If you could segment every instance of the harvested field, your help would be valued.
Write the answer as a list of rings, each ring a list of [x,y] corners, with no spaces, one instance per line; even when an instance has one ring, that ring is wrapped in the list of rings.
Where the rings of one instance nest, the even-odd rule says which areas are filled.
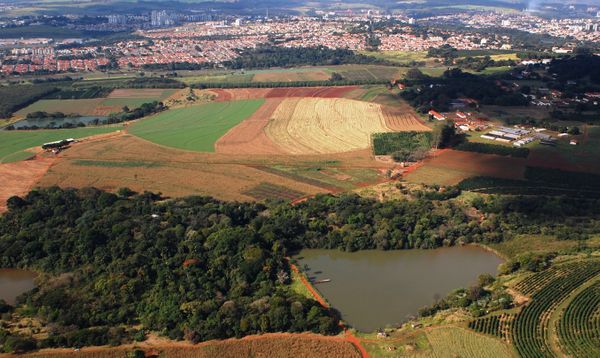
[[[264,130],[276,108],[280,105],[282,99],[276,98],[270,98],[251,116],[230,130],[215,143],[215,149],[217,153],[240,154],[278,154],[283,153],[282,149],[273,142],[266,134]]]
[[[54,162],[54,158],[41,158],[37,159],[5,164],[0,164],[0,177],[2,181],[0,188],[0,213],[7,211],[6,203],[9,198],[16,195],[21,196],[27,194],[37,183],[47,171]]]
[[[510,179],[523,179],[523,176],[527,160],[522,158],[505,157],[495,155],[470,152],[464,152],[452,150],[445,150],[438,155],[425,160],[419,168],[411,172],[405,176],[407,181],[417,183],[445,185],[454,185],[467,178],[477,176],[487,176]]]
[[[96,98],[92,99],[74,99],[56,100],[52,99],[48,100],[40,100],[15,113],[16,116],[25,117],[27,114],[38,111],[53,112],[62,112],[66,114],[97,115],[96,108],[106,99],[102,98]]]
[[[266,96],[267,98],[286,97],[305,97],[328,98],[335,98],[344,97],[345,94],[355,89],[357,86],[333,86],[331,87],[293,87],[273,88]]]
[[[141,120],[130,127],[130,132],[142,138],[158,144],[186,150],[213,152],[215,142],[232,128],[243,120],[251,116],[264,102],[263,100],[247,100],[230,102],[212,103],[168,110],[152,117]]]
[[[137,349],[163,357],[184,358],[207,358],[212,357],[227,358],[250,357],[313,358],[327,357],[336,358],[359,358],[360,355],[352,344],[340,337],[330,337],[307,333],[296,334],[284,333],[269,334],[250,336],[239,339],[231,339],[220,341],[209,341],[194,345],[186,342],[175,342],[162,339],[156,339],[131,345],[112,347],[86,347],[75,353],[72,349],[46,349],[30,355],[34,357],[60,357],[102,358],[123,357]]]
[[[278,106],[265,130],[268,137],[286,152],[292,154],[318,154],[343,152],[370,147],[370,134],[388,131],[380,105],[345,99],[335,99],[295,98],[293,99],[286,99]]]
[[[299,71],[295,72],[289,71],[276,71],[264,72],[256,73],[253,77],[252,82],[286,82],[319,81],[324,81],[329,79],[331,76],[322,70],[315,70],[313,71]]]
[[[390,129],[396,131],[431,131],[431,129],[423,123],[419,117],[412,108],[407,105],[398,108],[386,106],[382,107],[386,125]]]

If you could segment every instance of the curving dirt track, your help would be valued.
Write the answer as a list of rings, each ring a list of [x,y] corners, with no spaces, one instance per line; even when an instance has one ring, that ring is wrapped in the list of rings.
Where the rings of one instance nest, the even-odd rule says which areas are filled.
[[[9,198],[16,195],[21,196],[26,194],[33,188],[49,169],[54,162],[54,158],[36,158],[36,159],[4,164],[0,164],[0,178],[2,178],[2,183],[0,187],[0,213],[6,212],[7,208],[6,203]]]
[[[285,152],[267,136],[264,130],[274,112],[284,99],[281,98],[268,98],[265,102],[254,114],[229,131],[215,143],[215,149],[217,153],[232,154],[281,154]]]
[[[399,108],[395,108],[387,106],[382,107],[387,127],[395,131],[431,131],[431,129],[423,123],[413,109],[407,106],[403,106]]]

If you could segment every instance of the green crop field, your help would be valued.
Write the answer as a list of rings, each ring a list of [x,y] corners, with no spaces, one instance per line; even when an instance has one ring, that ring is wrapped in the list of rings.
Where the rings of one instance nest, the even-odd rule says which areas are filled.
[[[103,100],[100,104],[100,106],[113,107],[117,108],[122,108],[123,106],[127,106],[132,109],[139,107],[145,103],[149,103],[160,100],[156,98],[108,98]]]
[[[30,113],[38,111],[50,112],[62,112],[66,114],[71,114],[92,115],[97,107],[104,99],[102,98],[96,98],[92,99],[76,99],[60,100],[56,99],[44,100],[40,100],[17,112],[16,115],[21,116],[25,116]]]
[[[203,105],[189,107],[170,110],[139,122],[130,128],[130,132],[135,135],[158,144],[176,148],[195,151],[214,152],[214,143],[230,129],[251,115],[263,104],[264,100],[259,100],[252,100],[218,103],[214,102]]]
[[[78,128],[72,129],[50,130],[22,131],[0,131],[0,143],[3,143],[0,147],[0,163],[12,162],[24,159],[28,156],[22,152],[26,149],[39,146],[45,143],[69,138],[73,138],[77,139],[94,135],[112,132],[120,129],[123,127],[91,127],[87,128]]]

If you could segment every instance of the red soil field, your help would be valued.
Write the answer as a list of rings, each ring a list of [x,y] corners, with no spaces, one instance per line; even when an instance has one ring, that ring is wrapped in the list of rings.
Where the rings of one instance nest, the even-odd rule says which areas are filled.
[[[36,159],[4,164],[0,164],[0,178],[2,178],[2,183],[0,187],[0,213],[7,211],[6,202],[11,196],[21,196],[27,194],[45,174],[54,162],[54,158],[38,158]]]
[[[343,86],[339,87],[293,87],[271,88],[246,88],[224,89],[211,89],[210,91],[217,95],[216,101],[222,102],[225,101],[264,98],[306,97],[333,98],[344,97],[344,95],[358,88],[357,86]]]
[[[266,98],[266,95],[272,90],[269,88],[235,88],[233,89],[211,89],[209,90],[217,95],[216,101],[221,102],[236,100],[242,100],[253,99]]]
[[[283,99],[281,98],[268,98],[265,102],[254,114],[230,130],[215,143],[215,149],[217,153],[236,154],[279,154],[284,153],[282,149],[273,142],[266,134],[264,129],[268,123],[271,116]]]
[[[431,131],[431,128],[425,125],[414,111],[413,109],[407,106],[403,106],[400,108],[395,108],[387,106],[382,106],[384,116],[387,127],[395,131]]]

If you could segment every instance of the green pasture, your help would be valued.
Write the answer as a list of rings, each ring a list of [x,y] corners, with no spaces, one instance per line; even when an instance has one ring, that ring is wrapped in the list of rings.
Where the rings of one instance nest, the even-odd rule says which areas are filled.
[[[23,151],[26,149],[39,146],[45,143],[70,138],[76,139],[115,131],[123,128],[119,126],[117,127],[94,127],[69,129],[51,130],[19,131],[0,131],[0,163],[4,163],[17,161],[25,159],[31,155]]]
[[[214,152],[214,143],[230,129],[252,115],[264,102],[263,98],[258,100],[251,100],[228,102],[214,102],[202,105],[173,109],[143,120],[130,127],[130,133],[155,143],[171,147],[187,150],[206,152]]]
[[[96,98],[92,99],[65,99],[61,100],[57,99],[40,100],[16,112],[15,115],[23,117],[30,113],[38,111],[42,111],[50,113],[55,112],[62,112],[66,114],[71,114],[92,115],[97,106],[104,100],[101,98]]]

